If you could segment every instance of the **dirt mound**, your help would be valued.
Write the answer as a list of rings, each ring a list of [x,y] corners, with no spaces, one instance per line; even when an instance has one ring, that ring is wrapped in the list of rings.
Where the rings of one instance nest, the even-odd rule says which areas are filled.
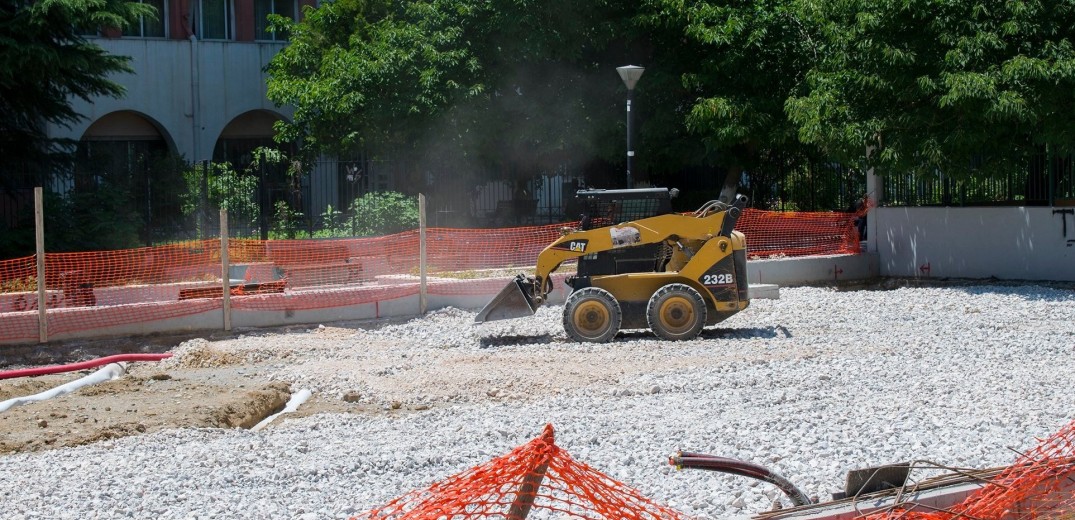
[[[24,378],[22,379],[0,381],[0,401],[4,401],[14,398],[32,395],[48,390],[50,387],[46,382],[36,379],[28,379]]]
[[[215,368],[242,364],[247,361],[246,356],[238,352],[227,352],[219,349],[204,339],[195,339],[182,343],[173,353],[173,357],[161,363],[160,368],[164,369],[177,368]]]

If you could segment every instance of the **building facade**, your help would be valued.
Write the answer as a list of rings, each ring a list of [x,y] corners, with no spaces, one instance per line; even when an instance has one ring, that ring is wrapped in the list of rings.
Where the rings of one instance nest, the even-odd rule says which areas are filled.
[[[112,78],[126,88],[126,96],[116,99],[73,100],[73,108],[86,118],[69,128],[59,126],[49,127],[49,135],[79,141],[81,153],[89,157],[107,155],[113,161],[147,152],[168,152],[190,161],[217,160],[236,160],[254,147],[272,142],[274,122],[290,117],[290,108],[274,106],[266,97],[266,65],[286,43],[283,36],[268,30],[267,15],[274,14],[298,19],[304,6],[315,6],[315,0],[140,0],[156,7],[161,15],[157,20],[143,19],[123,32],[106,28],[92,31],[88,36],[109,53],[131,57],[132,74],[119,74]]]

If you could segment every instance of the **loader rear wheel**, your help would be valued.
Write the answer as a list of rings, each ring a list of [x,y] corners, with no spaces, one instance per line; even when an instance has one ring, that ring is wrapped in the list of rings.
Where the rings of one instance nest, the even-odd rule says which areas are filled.
[[[575,341],[584,342],[606,342],[611,340],[619,330],[622,320],[622,314],[620,306],[614,296],[606,290],[595,287],[586,287],[575,292],[569,297],[565,305],[563,319],[564,328],[568,336]]]
[[[668,340],[686,340],[695,338],[701,331],[707,321],[707,309],[704,299],[698,291],[685,284],[674,283],[663,286],[650,298],[647,307],[647,320],[650,327],[655,334],[661,338]]]

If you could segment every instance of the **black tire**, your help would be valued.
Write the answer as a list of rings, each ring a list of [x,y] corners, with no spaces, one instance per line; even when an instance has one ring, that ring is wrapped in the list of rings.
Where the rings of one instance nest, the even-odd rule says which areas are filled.
[[[647,307],[647,321],[651,330],[660,338],[668,340],[688,340],[697,337],[705,325],[707,318],[707,309],[704,299],[698,291],[688,285],[677,283],[662,286],[649,300]]]
[[[564,307],[563,322],[564,328],[568,336],[574,341],[601,343],[610,341],[618,332],[622,321],[622,312],[618,301],[606,290],[595,287],[586,287],[571,294]]]

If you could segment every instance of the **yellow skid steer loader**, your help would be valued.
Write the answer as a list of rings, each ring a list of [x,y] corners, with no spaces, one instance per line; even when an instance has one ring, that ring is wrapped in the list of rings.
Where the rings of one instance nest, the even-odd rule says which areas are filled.
[[[707,202],[692,214],[672,213],[670,201],[677,190],[653,188],[628,190],[580,190],[577,197],[588,205],[578,229],[568,228],[538,255],[535,276],[518,275],[475,317],[478,323],[533,315],[552,290],[551,274],[565,261],[578,258],[578,272],[565,281],[572,289],[563,311],[563,325],[569,337],[580,342],[607,342],[622,329],[648,328],[664,340],[694,339],[704,327],[724,320],[749,306],[746,264],[746,238],[733,228],[748,200],[740,195]]]

